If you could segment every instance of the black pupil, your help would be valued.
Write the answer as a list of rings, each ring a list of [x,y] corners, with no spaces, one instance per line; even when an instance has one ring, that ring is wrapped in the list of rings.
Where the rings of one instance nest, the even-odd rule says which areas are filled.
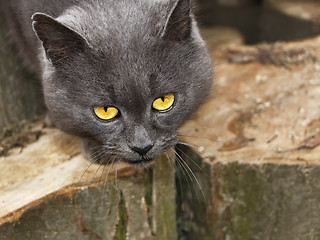
[[[107,112],[108,107],[104,107],[105,112]]]
[[[164,103],[165,98],[163,95],[161,98],[161,99]]]

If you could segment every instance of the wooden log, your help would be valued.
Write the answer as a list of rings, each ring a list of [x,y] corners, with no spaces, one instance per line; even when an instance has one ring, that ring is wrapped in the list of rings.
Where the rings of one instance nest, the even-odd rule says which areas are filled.
[[[183,195],[178,194],[180,202],[178,212],[180,227],[183,231],[181,235],[188,239],[277,239],[310,240],[319,238],[320,223],[319,210],[320,212],[319,178],[320,170],[319,166],[313,165],[309,166],[296,164],[292,165],[280,164],[253,164],[237,161],[226,164],[218,160],[216,164],[204,166],[200,161],[196,162],[204,169],[200,172],[196,166],[192,168],[200,182],[207,200],[206,208],[204,202],[193,194],[197,191],[182,183]],[[182,149],[189,157],[193,155],[187,149]],[[200,176],[205,174],[209,176],[206,181]],[[193,166],[189,159],[185,158],[188,163]],[[201,199],[201,192],[197,190],[199,195]],[[181,189],[178,183],[177,190]],[[193,162],[198,158],[194,157]]]
[[[0,158],[1,171],[0,180],[0,239],[144,239],[176,239],[175,218],[176,220],[175,199],[174,169],[169,167],[167,158],[158,158],[154,168],[146,170],[135,169],[125,164],[117,163],[110,166],[100,166],[89,162],[82,157],[79,147],[79,139],[65,134],[55,129],[44,129],[37,125],[35,129],[41,129],[42,135],[37,141],[23,148],[17,148],[10,151],[7,156]]]
[[[174,156],[172,152],[170,155],[166,155],[167,159],[163,156],[167,161],[162,160],[157,163],[154,169],[153,174],[153,190],[152,194],[153,206],[153,214],[154,218],[153,225],[155,234],[157,240],[168,239],[177,239],[178,235],[176,221],[176,194],[175,177]]]
[[[269,44],[249,47],[239,46],[223,51],[216,51],[214,56],[217,74],[215,92],[193,119],[180,130],[182,141],[193,147],[193,152],[180,145],[180,155],[188,164],[201,185],[202,190],[193,190],[192,182],[196,181],[193,176],[188,176],[185,169],[179,170],[180,176],[187,175],[185,182],[177,180],[177,189],[184,194],[178,194],[178,219],[183,239],[295,239],[320,239],[320,177],[320,149],[319,145],[320,89],[320,37],[312,39],[300,42]],[[208,204],[202,204],[202,192]],[[201,162],[201,157],[207,160]]]

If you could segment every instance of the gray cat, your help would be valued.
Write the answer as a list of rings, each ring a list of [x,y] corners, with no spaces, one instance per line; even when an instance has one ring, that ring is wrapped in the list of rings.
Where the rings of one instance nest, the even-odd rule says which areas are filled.
[[[212,82],[212,64],[204,42],[199,34],[193,14],[190,0],[9,0],[1,0],[1,7],[7,23],[10,27],[12,40],[16,43],[25,62],[32,70],[39,73],[42,84],[44,97],[49,117],[53,124],[63,131],[83,137],[83,150],[86,156],[94,162],[107,163],[119,158],[137,166],[145,165],[161,153],[169,149],[177,143],[177,128],[195,111],[208,95]]]

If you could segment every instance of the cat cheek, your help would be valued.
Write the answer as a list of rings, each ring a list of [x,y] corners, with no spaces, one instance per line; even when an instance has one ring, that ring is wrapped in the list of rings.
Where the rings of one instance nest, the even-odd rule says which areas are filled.
[[[158,139],[155,143],[155,145],[154,150],[155,148],[154,154],[157,155],[162,153],[163,152],[167,151],[179,142],[175,132],[166,136],[160,137]]]
[[[186,120],[188,113],[184,111],[178,111],[176,107],[172,112],[167,114],[164,116],[158,116],[157,121],[156,119],[157,124],[160,128],[169,129],[172,131],[174,131]]]
[[[88,115],[90,116],[84,119],[83,125],[92,138],[93,138],[102,143],[108,143],[111,141],[118,142],[118,138],[120,137],[124,127],[122,122],[118,120],[108,122],[108,121],[99,120],[98,118],[92,115],[93,116]]]

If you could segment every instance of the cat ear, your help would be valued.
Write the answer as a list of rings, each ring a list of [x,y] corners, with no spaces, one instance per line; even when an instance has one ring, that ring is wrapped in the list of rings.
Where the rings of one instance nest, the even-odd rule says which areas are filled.
[[[191,5],[190,0],[177,0],[176,4],[173,9],[168,19],[163,33],[162,36],[165,40],[177,42],[186,40],[190,37],[191,33],[192,20],[191,15]]]
[[[80,34],[59,22],[50,16],[42,13],[36,13],[32,16],[33,24],[33,28],[35,32],[38,37],[42,42],[44,48],[48,59],[49,59],[53,62],[58,62],[59,60],[72,58],[75,55],[82,52],[85,48],[87,46],[86,41]]]

